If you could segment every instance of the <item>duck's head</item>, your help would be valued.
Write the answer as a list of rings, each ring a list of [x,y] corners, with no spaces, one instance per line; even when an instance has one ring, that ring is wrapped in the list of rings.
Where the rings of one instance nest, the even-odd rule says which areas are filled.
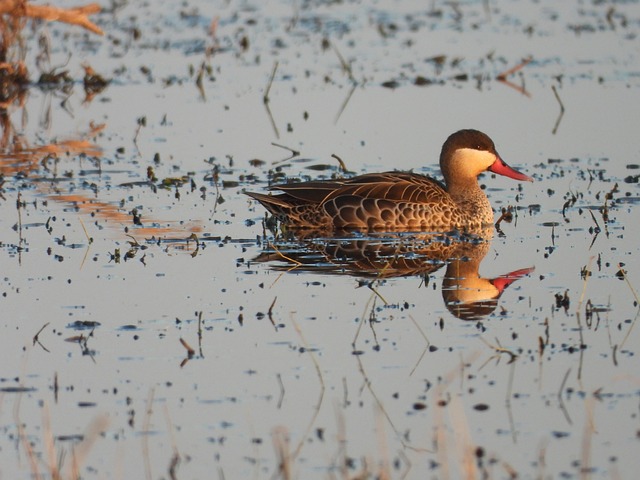
[[[456,132],[449,136],[443,145],[440,157],[440,168],[448,186],[455,183],[464,183],[475,180],[478,175],[486,170],[521,181],[533,181],[532,178],[512,168],[504,162],[496,151],[494,143],[489,136],[477,130],[465,129]]]

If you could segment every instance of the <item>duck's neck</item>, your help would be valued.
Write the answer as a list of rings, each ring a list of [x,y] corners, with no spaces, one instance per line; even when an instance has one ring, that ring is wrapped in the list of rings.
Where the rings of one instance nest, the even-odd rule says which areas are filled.
[[[483,224],[489,224],[493,223],[493,211],[490,203],[486,195],[474,178],[474,181],[462,183],[453,181],[451,185],[447,185],[447,190],[450,196],[469,219],[476,221]]]

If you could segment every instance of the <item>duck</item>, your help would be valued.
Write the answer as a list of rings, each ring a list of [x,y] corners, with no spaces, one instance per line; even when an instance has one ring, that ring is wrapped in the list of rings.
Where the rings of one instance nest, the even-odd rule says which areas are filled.
[[[281,192],[277,194],[244,192],[250,197],[259,202],[284,226],[290,229],[389,231],[440,231],[461,230],[466,231],[493,225],[493,210],[486,195],[478,183],[478,175],[487,171],[519,181],[533,181],[532,178],[509,166],[498,154],[493,140],[483,132],[473,129],[464,129],[451,134],[442,145],[439,162],[444,182],[418,173],[395,171],[362,174],[354,177],[324,181],[310,181],[272,185],[267,190]]]

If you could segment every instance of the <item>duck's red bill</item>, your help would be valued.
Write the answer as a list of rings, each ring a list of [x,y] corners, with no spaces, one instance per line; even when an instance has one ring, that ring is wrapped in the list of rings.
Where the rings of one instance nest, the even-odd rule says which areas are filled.
[[[488,170],[494,173],[518,180],[523,181],[528,181],[533,182],[533,178],[530,177],[514,169],[508,165],[500,157],[496,157],[495,162],[490,166]]]
[[[532,273],[535,271],[535,267],[528,267],[530,268],[525,268],[514,271],[491,280],[491,282],[499,291],[501,295],[505,288],[515,281],[524,276]]]

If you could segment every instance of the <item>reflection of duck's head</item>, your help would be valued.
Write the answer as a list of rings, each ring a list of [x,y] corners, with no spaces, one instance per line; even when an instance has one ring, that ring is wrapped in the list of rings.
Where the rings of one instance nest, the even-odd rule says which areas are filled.
[[[532,272],[534,268],[525,268],[491,279],[480,277],[478,271],[479,261],[473,259],[469,260],[453,260],[448,266],[443,282],[442,289],[443,298],[448,310],[455,316],[463,320],[478,320],[487,316],[493,312],[497,306],[499,297],[507,286],[523,276]]]

